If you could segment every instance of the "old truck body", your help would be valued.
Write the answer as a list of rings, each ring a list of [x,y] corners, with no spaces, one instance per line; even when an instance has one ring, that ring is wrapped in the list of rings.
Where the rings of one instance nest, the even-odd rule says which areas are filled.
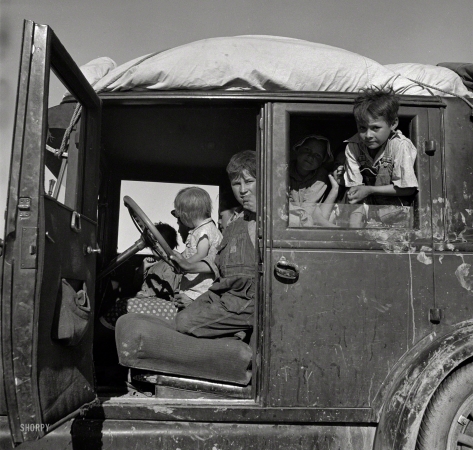
[[[353,94],[318,92],[189,91],[108,93],[97,96],[50,28],[26,21],[19,84],[2,264],[2,357],[4,394],[0,402],[2,446],[9,449],[13,443],[21,448],[129,448],[196,449],[251,448],[384,449],[413,449],[422,444],[419,434],[429,403],[458,371],[469,370],[473,353],[473,125],[470,108],[461,98],[401,96],[400,127],[419,149],[415,168],[420,187],[414,205],[414,221],[407,227],[325,228],[288,226],[288,154],[297,139],[316,130],[328,138],[334,149],[341,149],[344,140],[357,131],[352,116]],[[134,180],[226,186],[225,166],[233,153],[248,148],[258,150],[258,236],[259,264],[255,262],[258,284],[257,313],[250,395],[245,398],[199,395],[185,390],[178,396],[131,397],[118,395],[95,380],[93,346],[101,348],[94,335],[98,304],[108,287],[96,277],[116,255],[121,181]],[[58,185],[64,155],[58,159],[56,173],[48,164],[51,114],[48,96],[51,67],[75,98],[60,105],[72,114],[78,101],[82,106],[81,116],[67,147],[66,194],[62,197],[48,187],[49,170],[55,174]],[[85,334],[78,344],[66,345],[58,339],[55,320],[61,282],[65,278],[74,290],[87,289],[91,309]],[[469,439],[469,414],[471,387],[450,426],[455,449]],[[281,260],[296,266],[297,278],[290,282],[277,276],[275,268]]]

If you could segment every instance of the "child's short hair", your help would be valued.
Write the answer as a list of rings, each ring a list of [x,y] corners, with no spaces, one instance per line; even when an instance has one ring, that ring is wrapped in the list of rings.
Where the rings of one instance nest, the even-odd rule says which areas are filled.
[[[256,178],[256,152],[252,150],[245,150],[240,152],[233,155],[228,164],[226,170],[229,177],[230,181],[234,180],[238,178],[242,175],[245,170],[253,177]]]
[[[174,201],[174,210],[173,215],[180,219],[183,224],[190,228],[194,228],[197,220],[211,218],[212,202],[209,193],[200,187],[188,187],[179,191]]]
[[[390,125],[393,124],[398,116],[399,100],[392,89],[372,87],[362,90],[362,94],[357,97],[354,102],[354,108],[353,110],[356,122],[363,125],[367,123],[370,115],[373,119],[382,118]]]
[[[175,249],[178,245],[177,234],[176,230],[170,225],[162,222],[159,222],[154,224],[157,229],[160,233],[171,249]]]

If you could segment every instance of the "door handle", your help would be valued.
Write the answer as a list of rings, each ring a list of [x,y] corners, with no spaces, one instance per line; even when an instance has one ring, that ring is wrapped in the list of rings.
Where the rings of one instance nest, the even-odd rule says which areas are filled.
[[[281,279],[287,282],[294,282],[298,280],[299,276],[299,268],[297,264],[287,261],[283,255],[276,264],[274,268],[274,273],[276,277]]]
[[[84,253],[85,255],[89,255],[94,253],[99,254],[101,254],[101,250],[98,246],[95,248],[94,248],[90,245],[84,245]]]
[[[71,220],[71,225],[70,225],[72,230],[78,233],[81,231],[81,216],[77,211],[73,211],[72,213]]]

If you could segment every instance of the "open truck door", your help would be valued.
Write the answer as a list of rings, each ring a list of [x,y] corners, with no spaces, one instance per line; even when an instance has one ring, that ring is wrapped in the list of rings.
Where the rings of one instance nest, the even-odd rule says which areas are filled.
[[[101,101],[49,26],[25,20],[23,40],[5,230],[5,240],[2,291],[2,352],[5,392],[12,440],[15,444],[38,439],[78,412],[82,406],[96,399],[92,350],[96,254],[100,252],[96,242],[99,147]],[[61,139],[54,140],[55,130],[50,118],[50,88],[54,74],[77,101],[72,104],[65,104],[64,111],[73,108],[76,120],[61,146]]]

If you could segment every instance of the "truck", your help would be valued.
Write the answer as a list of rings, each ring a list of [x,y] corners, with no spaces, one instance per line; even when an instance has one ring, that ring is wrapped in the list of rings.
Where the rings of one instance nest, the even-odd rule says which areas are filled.
[[[399,128],[418,148],[415,170],[419,185],[408,224],[367,223],[364,228],[290,226],[288,215],[288,171],[291,149],[303,136],[316,132],[325,135],[333,149],[343,149],[345,139],[357,132],[352,113],[356,93],[267,90],[159,90],[96,93],[50,27],[25,20],[11,163],[1,271],[1,369],[0,424],[2,448],[19,448],[300,449],[447,450],[473,447],[473,174],[473,128],[471,103],[455,96],[400,95]],[[208,340],[202,344],[221,357],[202,362],[193,351],[203,340],[176,334],[165,335],[150,368],[127,360],[122,351],[120,362],[137,396],[115,383],[111,374],[120,366],[107,357],[111,351],[95,332],[103,303],[111,296],[111,275],[128,289],[144,256],[137,251],[147,246],[157,251],[152,223],[133,198],[121,199],[121,184],[129,180],[229,187],[225,167],[232,155],[244,149],[256,149],[258,166],[257,238],[254,273],[257,285],[257,310],[251,340],[234,340],[227,355],[228,341]],[[122,254],[117,254],[119,210],[128,209],[140,229],[140,239]],[[58,106],[49,104],[49,85],[55,75],[70,93]],[[137,328],[129,345],[145,347],[143,328]],[[251,351],[251,365],[238,365],[244,348]],[[171,363],[159,359],[172,347]],[[235,363],[238,377],[224,372]]]

